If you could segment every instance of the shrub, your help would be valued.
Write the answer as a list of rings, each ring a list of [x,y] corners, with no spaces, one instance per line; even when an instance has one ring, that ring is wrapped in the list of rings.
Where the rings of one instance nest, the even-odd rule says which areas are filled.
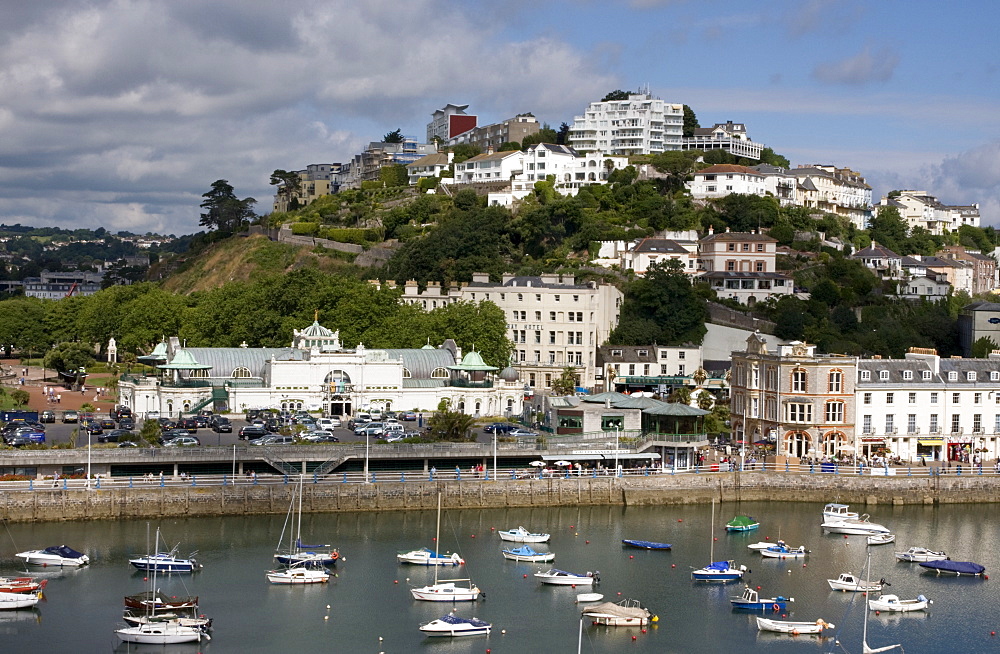
[[[314,222],[300,222],[292,224],[292,234],[300,236],[315,236],[319,231],[319,224]]]

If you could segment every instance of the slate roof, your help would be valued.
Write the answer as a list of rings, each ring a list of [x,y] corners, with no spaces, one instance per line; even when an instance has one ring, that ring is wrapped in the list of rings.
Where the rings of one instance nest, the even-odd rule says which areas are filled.
[[[679,254],[689,254],[689,251],[674,241],[669,239],[655,238],[643,238],[633,249],[634,252],[674,253]]]
[[[729,231],[710,234],[702,238],[700,242],[715,241],[744,241],[767,242],[777,242],[777,240],[767,235],[753,232],[727,232]]]
[[[576,289],[582,290],[591,288],[585,284],[574,284],[570,285],[562,283],[547,283],[543,282],[541,277],[537,276],[517,276],[499,284],[491,282],[480,282],[472,281],[467,284],[467,288],[486,288],[513,287],[524,288],[529,286],[533,288],[556,288],[570,290]]]
[[[763,177],[761,172],[745,166],[733,164],[716,164],[697,171],[695,175],[710,174],[724,174],[735,173],[746,174],[757,177]]]

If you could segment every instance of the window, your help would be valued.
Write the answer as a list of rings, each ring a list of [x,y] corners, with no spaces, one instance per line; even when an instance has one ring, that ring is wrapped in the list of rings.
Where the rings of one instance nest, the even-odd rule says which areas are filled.
[[[930,433],[939,433],[940,429],[939,430],[938,414],[931,414],[929,420],[929,427]]]
[[[534,332],[534,343],[536,344],[540,344],[541,342],[541,335],[542,331],[536,330]]]
[[[902,374],[902,378],[905,380],[912,380],[913,376],[913,374],[911,370],[904,370]]]
[[[808,422],[812,422],[812,405],[805,403],[789,403],[787,406],[787,422],[798,422],[803,423]]]
[[[841,371],[830,371],[829,378],[828,391],[832,393],[838,393],[842,392],[842,383],[843,375]]]
[[[807,379],[805,370],[797,369],[792,371],[792,392],[806,392],[806,381]]]
[[[633,376],[635,375],[636,365],[634,364],[629,364],[628,367],[628,375]]]
[[[554,322],[556,321],[556,312],[554,311],[550,311],[549,321]]]
[[[872,415],[863,415],[863,433],[868,434],[873,433],[872,422]]]
[[[555,296],[554,294],[554,300],[557,302],[561,301],[560,300],[560,295],[556,294]]]
[[[523,302],[523,294],[519,293],[517,295],[517,301],[519,302]]]
[[[535,294],[536,302],[540,302],[542,301],[542,297],[541,294]]]
[[[682,376],[685,375],[685,366],[682,364],[678,366],[678,375]]]
[[[983,433],[982,420],[982,414],[973,414],[973,433]]]
[[[872,393],[870,392],[865,392],[863,395],[863,404],[868,405],[872,404]]]
[[[968,371],[966,377],[967,377],[967,381],[972,382],[976,381],[977,379],[977,373],[974,371]]]
[[[960,414],[954,414],[951,418],[951,429],[952,433],[960,433]]]
[[[764,262],[758,261],[759,262],[755,262],[755,272],[765,272],[764,266]]]
[[[937,404],[938,402],[938,393],[936,392],[931,392],[930,395],[930,403],[933,404]]]
[[[960,393],[955,392],[953,393],[952,394],[952,403],[955,404],[959,404],[960,402]]]
[[[602,415],[601,419],[602,431],[615,431],[624,429],[624,415]]]
[[[412,376],[410,371],[405,367],[403,367],[402,370],[402,376],[404,379],[407,378],[411,378]]]
[[[611,356],[620,357],[622,356],[623,351],[620,349],[612,349],[611,352]]]
[[[683,360],[686,358],[685,355],[686,353],[683,351],[678,351],[678,358],[679,360]]]
[[[912,405],[912,404],[916,404],[917,393],[913,392],[908,393],[908,403]]]
[[[913,434],[917,432],[916,423],[916,414],[908,414],[907,421],[907,434]]]
[[[955,371],[950,371],[948,374],[948,380],[951,381],[957,381],[958,377],[958,373]]]
[[[886,396],[886,405],[890,405],[894,404],[894,393],[887,393]]]
[[[885,434],[891,434],[895,433],[894,418],[894,414],[887,414],[885,420]]]
[[[556,344],[556,332],[554,331],[549,331],[549,344]]]
[[[638,350],[636,354],[640,357],[647,357],[648,355],[648,350]]]
[[[239,367],[234,370],[231,375],[232,378],[248,378],[252,377],[251,371],[245,367]]]
[[[866,370],[862,370],[860,374],[861,374],[861,380],[866,381],[870,380],[871,376],[871,375],[870,371]]]
[[[1000,433],[1000,414],[996,414],[995,417],[994,429],[994,433]]]
[[[762,243],[758,243],[756,247],[757,252],[764,252],[765,248],[764,244]]]
[[[535,311],[535,320],[537,321],[541,321],[542,319],[542,312],[540,311]]]
[[[1000,371],[991,371],[990,374],[990,380],[993,381],[1000,381]]]
[[[668,375],[668,366],[665,364],[661,364],[660,369],[660,375],[664,376]]]
[[[826,404],[826,423],[841,423],[844,419],[844,402],[830,402]]]
[[[879,380],[882,381],[887,381],[889,378],[889,371],[885,370],[880,370],[879,373]]]
[[[575,302],[579,302],[579,295],[573,295],[573,301]]]
[[[922,371],[921,375],[922,379],[926,381],[931,379],[931,371],[927,370],[923,371]]]
[[[982,403],[982,394],[981,392],[977,392],[975,393],[974,394],[974,404],[978,405]]]

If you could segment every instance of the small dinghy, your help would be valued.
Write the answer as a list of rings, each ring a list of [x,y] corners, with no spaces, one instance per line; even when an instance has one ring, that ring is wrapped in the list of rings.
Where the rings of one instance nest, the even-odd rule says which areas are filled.
[[[831,579],[827,580],[829,585],[832,590],[838,590],[846,592],[877,592],[882,590],[883,586],[890,585],[883,579],[877,582],[859,579],[851,573],[841,573],[837,580]]]
[[[604,598],[603,594],[597,593],[581,593],[576,596],[576,603],[582,603],[599,602]]]
[[[502,553],[505,559],[521,562],[549,562],[555,559],[555,553],[549,552],[538,552],[527,546],[523,546],[511,549],[503,549]]]
[[[836,626],[831,623],[827,623],[823,619],[819,619],[814,622],[807,622],[776,620],[761,617],[757,617],[756,620],[759,631],[767,631],[794,635],[805,634],[821,634],[824,629],[832,629]]]
[[[585,574],[573,573],[560,570],[554,568],[544,572],[538,572],[534,573],[534,577],[538,578],[543,584],[560,585],[591,585],[595,583],[599,583],[599,573],[588,572]]]
[[[498,533],[501,539],[505,541],[527,543],[542,543],[547,542],[550,538],[550,534],[546,533],[532,533],[522,526],[520,526],[515,529],[504,531],[499,531]]]
[[[730,520],[726,525],[726,530],[730,532],[745,532],[757,529],[759,526],[759,521],[752,517],[744,515],[739,515]]]
[[[868,546],[873,546],[889,544],[895,541],[895,534],[889,533],[883,534],[874,534],[867,536],[866,542]]]
[[[925,610],[931,601],[921,594],[916,599],[906,600],[901,600],[895,595],[888,594],[886,595],[881,595],[877,598],[868,600],[868,605],[870,610],[892,612],[908,612]]]

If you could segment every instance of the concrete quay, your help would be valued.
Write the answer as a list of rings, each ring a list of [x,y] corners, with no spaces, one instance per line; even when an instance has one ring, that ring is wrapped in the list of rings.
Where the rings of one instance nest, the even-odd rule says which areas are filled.
[[[304,484],[303,509],[310,512],[339,512],[434,509],[440,491],[445,507],[462,509],[516,507],[596,505],[667,505],[733,501],[840,502],[856,505],[907,504],[992,503],[1000,501],[1000,475],[896,476],[883,477],[756,471],[750,472],[655,474],[640,476],[557,477],[489,480],[485,479],[390,481],[347,483],[327,479],[309,480]],[[284,514],[297,485],[278,476],[259,481],[204,479],[194,483],[126,482],[107,480],[102,488],[45,487],[37,484],[29,490],[0,492],[0,517],[11,522],[134,519],[265,514]]]

